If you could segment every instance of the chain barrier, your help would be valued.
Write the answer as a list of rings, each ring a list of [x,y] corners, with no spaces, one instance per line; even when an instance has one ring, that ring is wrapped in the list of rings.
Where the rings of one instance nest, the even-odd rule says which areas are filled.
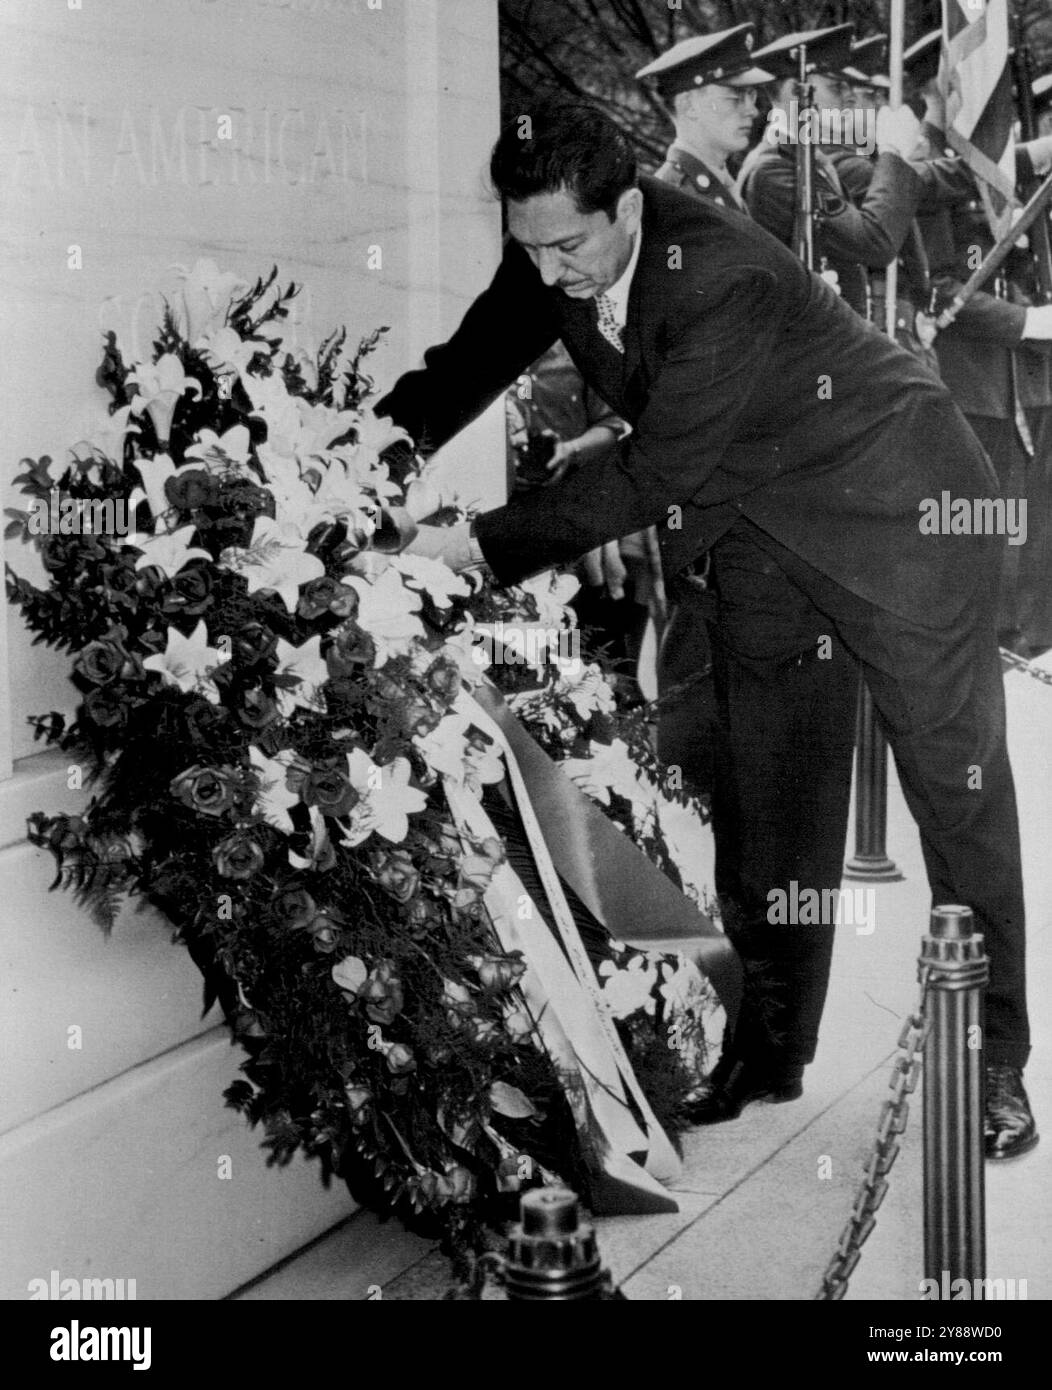
[[[850,1279],[861,1258],[862,1248],[876,1224],[876,1213],[885,1198],[889,1185],[887,1177],[901,1149],[901,1137],[906,1131],[909,1115],[907,1096],[915,1090],[922,1062],[922,1051],[929,1027],[924,1015],[931,970],[922,966],[918,1003],[915,1011],[907,1016],[898,1039],[899,1056],[894,1061],[889,1085],[890,1097],[883,1104],[871,1153],[864,1167],[864,1177],[856,1196],[851,1215],[841,1235],[837,1248],[824,1273],[816,1301],[838,1301],[845,1296]]]
[[[1052,671],[1046,670],[1006,649],[1000,648],[1001,661],[1008,667],[1018,670],[1047,685],[1052,685]]]

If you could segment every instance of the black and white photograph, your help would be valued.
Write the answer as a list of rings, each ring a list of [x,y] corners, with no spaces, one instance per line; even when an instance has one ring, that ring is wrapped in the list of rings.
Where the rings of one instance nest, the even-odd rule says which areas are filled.
[[[834,1369],[894,1362],[1030,1366],[1038,1304],[1052,1291],[1052,529],[1052,7],[1047,0],[0,0],[0,394],[6,598],[0,629],[0,1294],[10,1305],[7,1322],[41,1372],[178,1370],[205,1327],[262,1357],[294,1311],[313,1329],[331,1302],[592,1301],[869,1305],[775,1318],[765,1339],[733,1316],[713,1350],[727,1368],[839,1336]]]

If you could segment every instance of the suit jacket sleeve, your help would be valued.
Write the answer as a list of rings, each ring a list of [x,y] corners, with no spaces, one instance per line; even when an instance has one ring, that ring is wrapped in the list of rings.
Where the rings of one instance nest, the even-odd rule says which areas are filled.
[[[556,485],[515,496],[504,506],[478,517],[475,533],[487,561],[500,583],[511,584],[552,564],[570,562],[592,548],[656,524],[670,524],[670,507],[683,505],[706,492],[728,446],[733,442],[755,382],[770,369],[784,308],[773,271],[745,265],[720,286],[718,298],[701,294],[692,303],[680,293],[669,304],[663,351],[632,433],[618,450],[564,478]],[[711,501],[726,501],[735,491],[730,483],[725,497],[715,488]]]
[[[874,268],[883,268],[897,256],[913,220],[922,182],[914,168],[894,154],[881,154],[873,166],[873,172],[859,204],[837,196],[824,179],[816,177],[817,222],[823,253]],[[796,170],[793,161],[781,158],[760,161],[746,184],[746,196],[753,218],[785,244],[791,242],[796,194]]]
[[[448,342],[425,351],[423,368],[405,373],[374,407],[376,415],[389,416],[410,433],[422,455],[430,455],[478,416],[556,340],[560,330],[552,304],[525,252],[508,240],[500,265],[490,286],[474,302]]]

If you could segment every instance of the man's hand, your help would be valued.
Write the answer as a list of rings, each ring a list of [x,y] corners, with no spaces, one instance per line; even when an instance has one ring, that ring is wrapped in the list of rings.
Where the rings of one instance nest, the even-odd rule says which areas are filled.
[[[556,483],[580,462],[577,442],[573,440],[568,441],[560,440],[557,444],[551,458],[546,465],[549,476],[544,486]]]
[[[605,587],[611,599],[620,600],[625,596],[624,585],[627,575],[627,570],[621,558],[619,541],[612,541],[587,553],[582,560],[586,583],[593,587]]]
[[[918,148],[923,140],[921,124],[911,109],[905,104],[896,110],[883,106],[877,113],[876,132],[877,153],[893,152],[905,160],[918,157]]]
[[[470,522],[464,522],[449,526],[419,525],[415,539],[406,547],[405,553],[417,555],[442,561],[456,572],[471,566],[473,562],[469,540]]]

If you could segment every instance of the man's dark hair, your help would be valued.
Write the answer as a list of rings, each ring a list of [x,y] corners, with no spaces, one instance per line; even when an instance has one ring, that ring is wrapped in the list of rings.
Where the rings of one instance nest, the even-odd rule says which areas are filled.
[[[588,104],[557,101],[546,103],[506,123],[491,155],[490,174],[495,189],[503,199],[519,202],[538,194],[556,192],[565,188],[575,200],[578,212],[588,215],[603,210],[613,221],[620,196],[637,182],[637,162],[627,139],[610,119]]]

